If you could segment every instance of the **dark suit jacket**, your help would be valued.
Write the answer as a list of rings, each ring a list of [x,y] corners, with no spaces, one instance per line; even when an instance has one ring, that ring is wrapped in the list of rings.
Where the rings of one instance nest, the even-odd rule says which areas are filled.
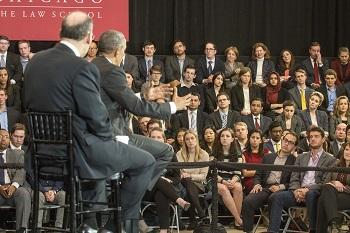
[[[337,74],[337,81],[339,81],[339,83],[345,83],[350,81],[350,62],[348,62],[346,66],[345,72],[344,74],[342,66],[339,59],[339,58],[335,59],[331,62],[331,69],[335,70]]]
[[[181,84],[177,86],[177,93],[179,97],[184,96],[188,94],[196,92],[197,93],[200,95],[200,104],[199,108],[201,111],[205,111],[204,110],[206,103],[205,93],[204,89],[204,85],[202,84],[196,84],[195,82],[195,85],[193,85],[189,88],[185,86],[181,86]]]
[[[264,59],[263,63],[262,74],[263,80],[266,81],[268,77],[269,74],[273,71],[275,71],[275,65],[273,61],[269,59]],[[252,74],[252,79],[254,83],[256,79],[257,67],[257,60],[252,60],[248,63],[247,68],[248,66],[251,70]]]
[[[9,79],[14,79],[19,86],[21,86],[22,80],[23,69],[21,64],[19,55],[16,54],[9,51],[7,52],[6,61],[6,68],[8,69],[9,75]]]
[[[272,139],[268,139],[268,141],[264,142],[264,148],[267,148],[264,150],[270,151],[272,153],[276,153],[275,149],[274,144],[272,141]]]
[[[306,81],[306,85],[310,87],[313,82],[314,84],[314,70],[313,65],[309,56],[307,59],[303,60],[301,64],[307,73],[308,77]],[[322,58],[322,62],[323,64],[321,68],[319,65],[318,69],[319,71],[320,81],[325,84],[324,75],[325,72],[329,67],[328,61],[324,58]]]
[[[130,74],[132,75],[134,79],[134,83],[136,87],[141,87],[142,83],[137,83],[140,81],[139,77],[138,62],[136,56],[128,54],[125,54],[125,59],[123,62],[123,67],[122,67],[125,72]]]
[[[342,119],[337,117],[334,115],[330,118],[329,123],[329,135],[332,140],[336,139],[335,138],[335,136],[336,126],[341,123],[342,123]],[[350,123],[350,118],[348,118],[346,124],[349,125]]]
[[[254,185],[259,184],[264,188],[270,188],[268,187],[272,186],[267,184],[267,180],[271,172],[272,171],[269,171],[257,170],[253,180],[254,184]],[[286,188],[287,189],[288,189],[291,175],[291,171],[282,171],[280,183],[278,184],[284,184]],[[268,154],[263,157],[262,164],[274,164],[275,158],[276,160],[277,154],[275,153],[271,153],[269,154]],[[296,159],[293,155],[289,155],[286,160],[285,165],[294,165]]]
[[[175,116],[173,121],[172,124],[172,128],[176,130],[183,128],[189,129],[189,122],[188,115],[188,111],[185,111]],[[197,110],[197,122],[196,120],[197,126],[197,131],[198,137],[202,139],[203,135],[203,131],[208,118],[208,114],[199,110]]]
[[[7,114],[8,124],[7,128],[8,126],[8,131],[10,131],[15,124],[16,123],[21,123],[21,113],[15,109],[10,107],[11,108],[7,108]]]
[[[165,59],[165,82],[168,83],[174,80],[176,80],[180,81],[181,75],[182,77],[183,70],[180,70],[180,67],[177,56],[175,55],[171,55],[173,56],[167,56]],[[195,61],[191,58],[189,56],[185,56],[183,67],[184,70],[188,65],[194,65],[195,63]]]
[[[225,67],[224,63],[220,58],[216,56],[215,59],[215,63],[212,71],[210,74],[207,68],[207,66],[206,57],[204,56],[199,58],[196,64],[196,77],[194,81],[197,83],[202,84],[204,78],[205,80],[209,75],[214,74],[217,72],[225,72]]]
[[[295,87],[289,90],[290,95],[292,99],[297,106],[298,109],[301,110],[301,101],[300,92],[297,86],[295,86]],[[307,108],[308,106],[308,101],[310,98],[310,96],[314,90],[308,87],[306,87],[305,91],[306,103]]]
[[[318,126],[322,128],[323,130],[328,132],[329,129],[328,116],[326,112],[320,110],[316,110],[316,114],[317,122]],[[301,117],[304,123],[306,130],[312,125],[310,113],[309,109],[308,109],[301,111]]]
[[[146,61],[144,57],[143,57],[138,60],[139,74],[138,82],[143,84],[143,83],[147,81],[148,77]],[[165,82],[165,78],[164,65],[162,61],[158,59],[156,59],[153,55],[153,65],[160,65],[162,68],[162,78],[161,76],[160,82],[164,83]]]
[[[217,111],[210,114],[209,115],[208,120],[206,126],[212,126],[217,130],[222,129],[222,122],[221,117],[219,111]],[[227,119],[227,128],[233,128],[234,123],[240,121],[240,115],[238,112],[229,110],[228,112]]]
[[[78,174],[81,178],[96,179],[103,179],[112,175],[122,170],[124,166],[123,161],[120,156],[125,155],[128,151],[128,146],[122,143],[114,141],[113,130],[107,109],[101,100],[100,91],[100,77],[98,69],[94,64],[76,56],[70,48],[62,43],[58,43],[55,47],[38,53],[32,58],[30,63],[26,66],[24,83],[25,93],[25,108],[32,111],[43,111],[56,112],[71,109],[73,113],[73,145],[75,164]],[[54,146],[40,146],[39,152],[45,154],[56,154],[60,156],[65,156],[65,148],[60,145]],[[30,160],[31,154],[26,154],[26,168],[30,168]]]
[[[306,130],[304,124],[303,120],[297,115],[293,115],[292,119],[291,120],[291,128],[289,128],[299,135],[301,132]],[[285,114],[281,114],[281,115],[276,117],[275,120],[281,123],[283,129],[285,130],[286,128],[286,121],[284,115]]]
[[[244,106],[244,96],[243,89],[241,85],[238,84],[232,88],[230,93],[231,99],[231,105],[233,110],[240,112],[243,110]],[[260,87],[256,86],[257,85],[252,85],[249,89],[249,94],[250,100],[256,97],[262,98],[261,97],[261,91]]]
[[[111,63],[103,56],[100,56],[92,60],[99,70],[101,77],[101,99],[106,106],[110,115],[115,135],[129,135],[129,125],[128,112],[129,112],[137,116],[147,116],[162,119],[169,120],[171,113],[169,103],[161,104],[154,102],[149,102],[139,99],[130,88],[128,88],[124,72],[121,68],[116,66]]]
[[[270,126],[272,122],[271,118],[265,116],[261,114],[260,115],[260,129],[263,133],[264,136],[267,136],[269,129]],[[241,120],[246,123],[248,127],[248,131],[250,132],[255,129],[256,129],[252,114],[247,115],[241,116]]]
[[[217,98],[214,87],[212,86],[211,86],[207,88],[204,88],[205,96],[205,111],[210,114],[210,113],[214,112],[217,108]],[[224,92],[228,94],[230,97],[230,90],[227,89],[222,86],[222,87],[219,92]],[[231,109],[231,104],[230,107]],[[230,99],[231,101],[231,98]]]
[[[10,180],[11,183],[15,182],[22,186],[24,185],[26,176],[26,173],[24,168],[19,168],[21,169],[7,169],[7,170]],[[13,150],[9,148],[6,151],[6,163],[14,163],[23,164],[24,162],[24,152],[21,150]]]
[[[340,149],[336,140],[333,141],[331,141],[330,144],[330,151],[334,156],[335,157],[338,159],[339,159],[339,152],[341,148]]]
[[[322,93],[324,97],[324,99],[320,107],[319,108],[320,110],[327,111],[327,110],[329,103],[328,95],[327,90],[326,84],[323,84],[316,90]],[[336,97],[338,97],[343,95],[348,96],[346,90],[343,85],[339,84],[341,85],[336,86]]]
[[[305,175],[305,172],[293,172],[290,179],[289,190],[293,190],[301,188],[302,182]],[[336,158],[326,152],[323,152],[318,162],[317,167],[331,167],[335,166],[336,162]],[[328,173],[323,172],[319,171],[315,171],[315,182],[316,184],[310,187],[307,188],[312,189],[320,189],[321,185],[325,183],[328,180],[326,180]],[[311,157],[311,152],[304,152],[304,153],[300,155],[296,158],[295,165],[296,166],[307,167],[309,161]]]

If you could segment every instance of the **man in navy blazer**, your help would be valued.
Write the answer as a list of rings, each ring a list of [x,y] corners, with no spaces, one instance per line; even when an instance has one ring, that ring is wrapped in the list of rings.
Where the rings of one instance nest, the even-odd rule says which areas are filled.
[[[264,147],[267,149],[272,153],[276,153],[281,149],[282,141],[281,143],[282,131],[283,131],[281,123],[277,121],[273,121],[269,128],[269,137],[268,141],[264,143]]]
[[[143,45],[142,49],[144,53],[144,57],[140,58],[138,62],[139,72],[139,78],[138,82],[142,84],[147,81],[149,76],[150,68],[155,65],[158,65],[162,67],[162,77],[160,81],[160,82],[165,83],[164,65],[162,61],[154,57],[154,53],[156,52],[156,46],[154,42],[150,40],[146,40]]]
[[[310,56],[302,62],[302,66],[303,66],[307,73],[308,77],[306,81],[307,86],[310,86],[315,89],[319,88],[322,83],[324,83],[324,73],[329,67],[329,65],[327,59],[323,58],[321,54],[321,47],[319,42],[312,42],[309,48],[309,52]]]
[[[212,83],[212,78],[214,73],[219,72],[225,72],[225,67],[224,62],[217,57],[216,58],[217,49],[215,44],[211,42],[207,42],[205,45],[205,49],[204,50],[205,56],[200,58],[199,59],[196,64],[196,66],[197,76],[195,81],[200,84],[207,84]]]
[[[201,97],[199,93],[192,93],[190,106],[189,104],[188,108],[187,111],[186,111],[174,116],[172,127],[175,130],[179,130],[177,129],[184,128],[193,130],[198,133],[197,134],[200,140],[203,138],[203,130],[205,126],[206,121],[207,123],[208,114],[200,110],[199,108],[201,100]],[[191,115],[194,114],[193,116]]]
[[[241,116],[241,120],[246,123],[248,127],[248,131],[250,132],[255,129],[260,129],[263,133],[264,136],[267,136],[268,131],[270,126],[272,122],[272,119],[268,117],[261,114],[263,110],[263,100],[259,98],[254,98],[251,100],[251,104],[250,106],[251,110],[251,114]]]

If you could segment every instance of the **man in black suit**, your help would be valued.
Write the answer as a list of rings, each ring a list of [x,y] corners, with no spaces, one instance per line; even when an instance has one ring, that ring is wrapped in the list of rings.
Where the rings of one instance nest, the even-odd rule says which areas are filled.
[[[24,83],[25,93],[25,108],[31,111],[58,112],[71,109],[73,113],[73,145],[75,161],[75,166],[80,177],[83,178],[96,180],[91,187],[82,189],[84,199],[95,201],[103,201],[105,197],[105,179],[119,172],[124,171],[127,178],[122,184],[121,193],[124,225],[126,232],[138,232],[138,222],[141,199],[150,183],[155,165],[155,159],[151,154],[134,146],[115,141],[112,124],[106,107],[101,100],[100,91],[100,77],[99,72],[95,65],[83,59],[87,52],[93,36],[92,32],[93,26],[92,19],[84,12],[76,11],[69,14],[63,19],[60,34],[61,40],[55,47],[38,53],[34,56],[26,67]],[[54,153],[59,156],[65,156],[65,151],[60,145],[40,148],[40,153],[47,154]],[[82,226],[81,231],[90,230],[96,224],[96,220],[90,214],[84,217],[84,223],[93,226]],[[30,153],[26,157],[26,169],[30,169]],[[95,206],[91,208],[99,208]]]
[[[308,78],[307,78],[306,82],[307,86],[311,86],[314,90],[315,89],[319,88],[322,83],[324,83],[324,73],[329,67],[329,65],[327,59],[323,58],[321,54],[321,47],[319,42],[312,42],[309,48],[309,52],[310,56],[302,62],[302,65],[307,73]]]
[[[225,66],[222,60],[220,60],[217,56],[216,58],[217,49],[215,44],[211,42],[207,42],[205,45],[205,49],[204,50],[205,56],[200,58],[197,62],[196,67],[197,73],[197,77],[195,81],[200,84],[207,84],[212,83],[212,78],[214,73],[219,72],[225,72]]]
[[[242,209],[243,224],[244,232],[252,233],[254,221],[254,216],[255,210],[261,207],[266,204],[270,196],[274,194],[283,190],[288,190],[291,173],[290,171],[269,171],[257,170],[253,180],[254,182],[254,186],[249,195],[244,199]],[[293,165],[296,159],[293,154],[294,151],[298,142],[298,135],[293,132],[288,132],[282,140],[282,145],[281,150],[277,153],[273,153],[266,155],[263,159],[262,164],[285,165]]]
[[[184,68],[183,76],[183,80],[177,88],[177,92],[178,96],[184,96],[191,93],[198,93],[200,96],[200,104],[199,108],[202,112],[204,110],[205,102],[204,86],[201,84],[195,83],[194,81],[196,78],[196,70],[195,66],[190,64]]]
[[[228,94],[223,92],[218,94],[217,99],[218,107],[219,107],[218,111],[216,111],[210,114],[209,115],[207,123],[207,126],[212,126],[218,131],[219,131],[224,128],[233,128],[233,127],[235,123],[240,121],[240,115],[237,111],[229,110],[230,104],[230,99]]]
[[[29,184],[26,181],[26,173],[24,168],[19,168],[17,169],[0,169],[0,205],[10,205],[16,207],[16,232],[26,232],[28,225],[30,215],[31,211],[31,192]],[[24,152],[21,150],[13,150],[9,148],[10,140],[9,134],[6,130],[2,129],[0,131],[0,164],[13,163],[24,164]]]
[[[347,94],[346,90],[342,84],[336,85],[337,79],[337,75],[335,71],[331,69],[329,69],[325,71],[325,83],[320,86],[321,87],[316,90],[322,93],[324,97],[324,99],[320,107],[319,108],[320,110],[325,111],[329,114],[333,114],[334,106],[338,97],[343,95],[347,96]]]
[[[246,123],[248,127],[248,131],[250,132],[255,129],[260,129],[263,133],[264,136],[268,136],[267,135],[270,125],[272,122],[271,118],[268,117],[261,114],[263,110],[263,100],[259,98],[253,98],[250,103],[251,114],[242,116],[241,120]]]
[[[282,141],[281,143],[282,132],[283,130],[280,122],[276,121],[273,121],[269,128],[269,137],[268,141],[264,143],[264,147],[269,151],[272,153],[278,153],[278,152],[281,148]]]
[[[9,45],[10,47],[10,42],[8,37],[4,35],[0,35],[0,67],[6,67],[9,73],[9,80],[10,78],[12,84],[16,84],[21,85],[22,79],[22,66],[21,64],[19,55],[16,54],[9,51],[8,52]]]
[[[24,125],[20,123],[17,123],[13,126],[12,127],[10,133],[10,143],[9,148],[13,149],[14,150],[21,150],[26,151],[27,147],[24,145],[24,142],[26,134],[26,130]]]
[[[129,123],[128,112],[138,116],[146,116],[158,119],[170,120],[170,116],[178,110],[185,109],[190,102],[190,95],[182,97],[175,98],[174,102],[164,103],[158,103],[139,99],[127,85],[124,71],[119,67],[121,59],[126,48],[126,39],[122,33],[114,30],[108,30],[100,35],[99,46],[99,50],[102,55],[97,57],[92,61],[97,67],[101,76],[101,99],[106,106],[111,120],[115,136],[129,136],[129,144],[133,145],[152,154],[156,159],[156,168],[151,182],[149,188],[151,189],[160,176],[162,175],[168,163],[173,158],[173,152],[171,147],[165,143],[154,142],[147,137],[130,133],[129,128]],[[114,60],[114,64],[110,62]],[[149,95],[146,97],[149,99]]]
[[[346,129],[347,125],[345,123],[341,123],[336,126],[335,135],[335,141],[334,139],[331,143],[330,141],[330,152],[335,156],[333,157],[339,158],[339,153],[344,142],[345,142],[346,138]]]
[[[200,139],[200,141],[203,137],[203,130],[205,126],[206,121],[207,123],[208,114],[200,110],[199,107],[201,100],[201,96],[197,93],[192,93],[190,106],[189,104],[187,111],[184,112],[174,116],[172,127],[175,131],[181,128],[191,129],[191,130],[195,131]]]
[[[12,129],[10,128],[16,123],[20,123],[21,119],[21,113],[16,110],[16,109],[9,107],[6,106],[7,93],[5,89],[1,88],[0,89],[0,124],[1,128],[8,130],[8,131]]]
[[[143,57],[138,61],[139,73],[139,82],[142,84],[148,80],[150,69],[153,65],[160,65],[162,68],[163,73],[162,74],[162,78],[160,81],[164,83],[165,79],[164,70],[164,65],[162,61],[154,57],[154,53],[156,52],[156,46],[154,42],[150,40],[148,40],[143,43],[143,47],[142,49],[144,53],[144,57]]]
[[[176,80],[180,81],[182,80],[182,76],[184,72],[184,68],[188,66],[189,65],[194,65],[195,61],[191,58],[186,55],[186,46],[184,42],[180,40],[175,40],[173,44],[173,51],[174,55],[170,56],[167,56],[165,60],[165,65],[166,83]]]

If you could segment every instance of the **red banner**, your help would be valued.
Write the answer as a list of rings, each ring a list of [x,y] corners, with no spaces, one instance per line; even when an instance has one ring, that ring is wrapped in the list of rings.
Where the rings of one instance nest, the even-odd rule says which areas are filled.
[[[94,24],[94,34],[97,38],[104,30],[113,29],[123,32],[128,39],[129,25],[128,0],[0,0],[0,34],[7,35],[12,40],[19,40],[24,39],[28,40],[51,41],[59,40],[59,30],[62,18],[70,12],[78,10],[86,12],[89,16],[93,18]]]

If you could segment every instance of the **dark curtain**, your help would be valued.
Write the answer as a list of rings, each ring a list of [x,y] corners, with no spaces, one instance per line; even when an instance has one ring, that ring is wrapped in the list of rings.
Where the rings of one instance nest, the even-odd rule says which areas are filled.
[[[350,32],[349,28],[350,22],[350,0],[344,0],[130,0],[129,4],[130,26],[130,40],[128,44],[128,52],[132,54],[142,54],[142,43],[148,39],[155,41],[157,48],[157,54],[171,54],[171,44],[174,39],[183,39],[187,45],[188,54],[203,54],[203,44],[207,41],[212,41],[216,43],[219,53],[223,53],[224,49],[232,44],[238,47],[242,56],[250,56],[252,43],[260,41],[267,45],[273,55],[277,56],[283,48],[290,48],[296,55],[303,56],[308,54],[308,47],[311,41],[317,41],[321,43],[323,56],[336,56],[338,47],[343,46],[350,46]],[[35,51],[53,46],[53,42],[35,42],[32,46]]]

